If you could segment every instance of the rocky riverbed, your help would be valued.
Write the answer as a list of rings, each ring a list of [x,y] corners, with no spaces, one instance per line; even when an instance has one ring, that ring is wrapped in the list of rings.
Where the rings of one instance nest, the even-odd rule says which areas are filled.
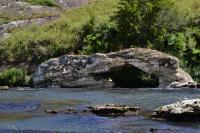
[[[38,89],[22,88],[12,88],[14,89],[1,91],[0,96],[0,132],[28,133],[47,133],[55,132],[62,133],[67,133],[72,132],[77,133],[94,132],[103,133],[107,132],[110,133],[117,132],[130,133],[134,132],[143,133],[183,133],[199,133],[200,129],[200,124],[197,122],[189,122],[185,123],[177,122],[171,122],[163,120],[159,120],[151,118],[151,114],[155,109],[165,105],[170,104],[183,99],[192,99],[200,97],[200,90],[196,89],[166,90],[162,88],[156,88],[148,89],[144,88],[136,89],[113,89],[109,88],[99,89],[87,89],[75,88],[71,89],[67,88],[42,88]],[[95,109],[105,109],[107,103],[109,109],[116,106],[120,110],[126,108],[131,109],[123,105],[129,105],[129,107],[138,107],[141,109],[139,115],[119,115],[105,116],[93,114],[89,108],[91,106]],[[49,111],[55,111],[53,113]],[[66,111],[65,113],[61,111]]]

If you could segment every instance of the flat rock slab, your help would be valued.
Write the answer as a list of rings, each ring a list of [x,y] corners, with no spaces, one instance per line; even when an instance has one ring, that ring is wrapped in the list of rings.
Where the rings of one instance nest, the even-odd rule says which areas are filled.
[[[153,117],[159,118],[163,118],[167,120],[178,121],[200,121],[200,99],[190,99],[192,100],[187,100],[181,101],[171,104],[163,106],[157,109],[153,115]]]
[[[139,115],[140,109],[139,107],[130,107],[126,105],[119,105],[111,104],[108,104],[104,105],[97,105],[89,107],[90,111],[95,114],[97,115],[104,116],[113,116],[128,115]]]

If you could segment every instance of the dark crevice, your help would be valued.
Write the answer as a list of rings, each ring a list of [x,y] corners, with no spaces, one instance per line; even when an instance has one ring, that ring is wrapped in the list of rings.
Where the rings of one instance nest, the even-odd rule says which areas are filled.
[[[124,65],[124,66],[113,68],[108,72],[104,73],[95,74],[95,78],[98,80],[103,79],[111,80],[114,84],[114,87],[119,88],[151,88],[158,87],[159,85],[159,78],[152,74],[148,74],[141,70],[131,65]]]

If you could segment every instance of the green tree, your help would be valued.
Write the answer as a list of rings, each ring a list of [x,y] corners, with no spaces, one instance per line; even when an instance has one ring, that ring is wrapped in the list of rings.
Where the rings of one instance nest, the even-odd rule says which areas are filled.
[[[159,21],[161,13],[162,14],[167,14],[167,10],[172,8],[174,3],[170,0],[121,0],[119,3],[118,10],[115,15],[114,18],[116,20],[117,26],[121,35],[120,36],[121,39],[125,45],[124,47],[126,48],[133,44],[144,47],[146,47],[147,43],[151,42],[152,43],[156,38],[162,34],[164,34],[168,31],[167,26],[166,28],[168,22],[163,21]],[[163,17],[162,20],[164,20]]]

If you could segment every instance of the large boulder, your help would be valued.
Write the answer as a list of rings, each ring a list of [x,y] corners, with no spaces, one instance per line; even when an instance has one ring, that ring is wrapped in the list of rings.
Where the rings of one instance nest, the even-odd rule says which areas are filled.
[[[179,66],[179,60],[175,57],[155,50],[140,48],[133,48],[106,54],[100,54],[98,53],[90,56],[86,55],[64,55],[60,57],[51,59],[39,65],[35,72],[34,79],[34,83],[36,87],[64,87],[68,88],[79,87],[113,87],[115,83],[109,78],[98,78],[104,73],[109,72],[113,70],[119,70],[116,68],[129,65],[139,69],[145,72],[145,73],[152,74],[159,78],[159,87],[168,87],[172,84],[174,85],[171,87],[176,87],[180,84],[195,83],[189,74],[182,70]]]
[[[159,118],[163,118],[168,120],[179,121],[200,121],[200,99],[193,99],[189,100],[186,100],[177,102],[172,104],[166,105],[157,109],[153,114],[153,117]]]

